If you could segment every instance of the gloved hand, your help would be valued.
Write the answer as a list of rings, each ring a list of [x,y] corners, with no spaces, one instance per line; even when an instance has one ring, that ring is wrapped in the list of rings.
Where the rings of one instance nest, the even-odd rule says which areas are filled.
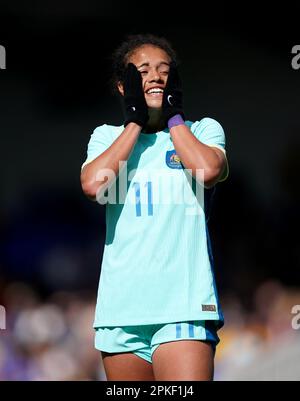
[[[140,73],[134,64],[129,63],[126,69],[123,83],[124,95],[125,115],[125,119],[124,126],[131,122],[134,122],[143,127],[145,126],[149,118],[148,113],[148,107],[145,98],[142,83],[142,78]]]
[[[171,62],[167,81],[166,86],[164,89],[163,99],[162,104],[162,108],[164,120],[166,125],[168,125],[168,121],[175,115],[180,115],[184,121],[185,117],[183,110],[183,96],[181,86],[181,82],[175,62]]]

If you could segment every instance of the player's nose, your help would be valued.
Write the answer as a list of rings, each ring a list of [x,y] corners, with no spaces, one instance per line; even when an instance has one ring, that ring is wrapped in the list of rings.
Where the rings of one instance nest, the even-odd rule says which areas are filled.
[[[158,71],[155,69],[151,69],[150,73],[149,74],[149,82],[155,82],[162,81],[161,75],[160,75],[159,71]]]

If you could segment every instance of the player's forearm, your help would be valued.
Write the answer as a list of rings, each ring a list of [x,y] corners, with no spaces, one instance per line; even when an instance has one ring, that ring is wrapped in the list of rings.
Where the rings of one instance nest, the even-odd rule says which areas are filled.
[[[111,146],[94,160],[86,165],[82,170],[81,175],[81,185],[84,193],[91,199],[95,199],[98,191],[108,187],[111,183],[118,175],[120,170],[129,157],[134,148],[136,142],[141,131],[141,127],[134,123],[129,123],[119,137],[115,140]]]
[[[176,152],[180,158],[182,163],[186,169],[190,169],[194,178],[196,178],[196,174],[197,170],[204,169],[204,185],[208,187],[214,185],[222,174],[225,167],[224,158],[219,156],[213,148],[203,143],[197,139],[186,125],[178,125],[170,129],[170,132]]]

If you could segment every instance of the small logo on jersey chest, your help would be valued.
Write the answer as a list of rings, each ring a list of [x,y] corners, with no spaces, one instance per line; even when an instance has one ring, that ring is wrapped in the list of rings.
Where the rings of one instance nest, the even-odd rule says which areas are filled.
[[[202,303],[202,311],[212,312],[216,312],[216,306],[214,305],[203,305]]]
[[[176,169],[182,169],[183,167],[180,160],[179,156],[177,155],[175,150],[171,150],[166,152],[166,163],[169,168]]]

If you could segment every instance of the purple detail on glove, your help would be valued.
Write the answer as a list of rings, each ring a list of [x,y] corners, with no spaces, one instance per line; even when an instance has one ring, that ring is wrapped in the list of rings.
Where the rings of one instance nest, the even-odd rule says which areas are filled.
[[[179,114],[177,114],[175,115],[168,120],[168,128],[170,129],[175,126],[182,125],[184,125],[184,121],[181,115]]]

